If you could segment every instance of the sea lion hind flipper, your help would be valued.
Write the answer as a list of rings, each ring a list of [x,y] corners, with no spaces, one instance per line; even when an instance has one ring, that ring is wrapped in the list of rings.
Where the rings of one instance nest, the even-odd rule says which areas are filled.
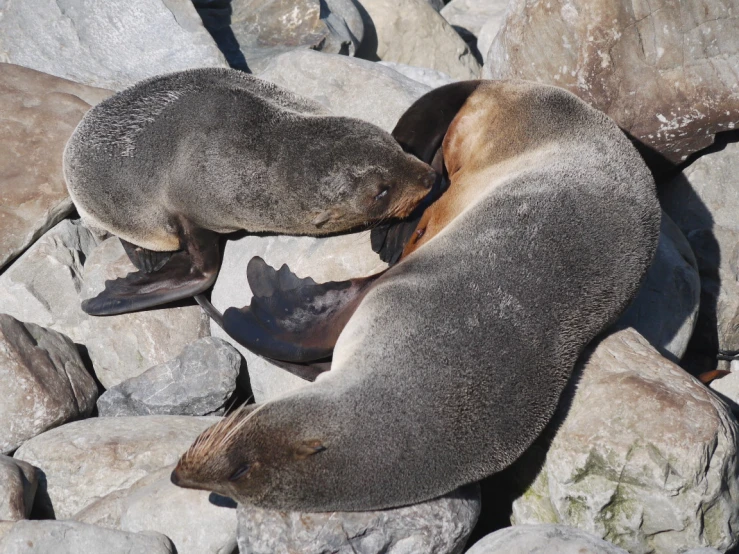
[[[162,268],[175,252],[159,252],[146,249],[135,245],[129,242],[119,238],[123,246],[125,251],[133,265],[143,273],[152,273]]]
[[[258,257],[254,257],[247,266],[247,279],[254,295],[250,305],[240,309],[230,308],[223,313],[224,330],[233,338],[248,349],[261,356],[286,362],[299,363],[312,362],[330,357],[339,335],[366,292],[369,284],[378,276],[335,282],[317,283],[311,278],[299,278],[285,264],[277,271]]]

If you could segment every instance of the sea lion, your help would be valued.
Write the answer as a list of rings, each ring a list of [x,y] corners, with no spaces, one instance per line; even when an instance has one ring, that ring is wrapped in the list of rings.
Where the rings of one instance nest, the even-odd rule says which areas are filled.
[[[81,305],[88,314],[107,315],[142,309],[197,294],[210,286],[215,279],[220,262],[217,234],[238,231],[317,235],[343,231],[378,220],[407,215],[427,193],[437,176],[430,167],[405,152],[389,134],[366,121],[330,115],[321,105],[239,71],[205,67],[144,80],[98,104],[85,115],[66,146],[63,166],[69,193],[86,223],[119,236],[139,272],[106,283],[105,291]]]
[[[240,501],[274,509],[309,511],[378,510],[427,500],[506,468],[526,450],[551,418],[580,353],[590,341],[617,319],[637,293],[658,244],[661,213],[651,174],[633,146],[612,120],[563,89],[518,81],[452,83],[420,98],[401,119],[393,135],[428,162],[437,150],[439,137],[450,187],[424,216],[425,233],[406,252],[406,256],[371,284],[334,344],[332,368],[307,386],[243,410],[206,430],[181,458],[171,477],[180,486],[216,491]],[[255,315],[257,322],[272,317]]]

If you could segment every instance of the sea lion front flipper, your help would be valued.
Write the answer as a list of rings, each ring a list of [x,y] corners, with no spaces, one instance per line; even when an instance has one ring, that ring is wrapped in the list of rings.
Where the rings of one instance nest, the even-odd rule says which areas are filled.
[[[185,250],[148,256],[144,250],[124,244],[124,248],[140,271],[131,273],[122,278],[106,281],[104,290],[95,297],[83,301],[81,307],[87,314],[97,316],[114,315],[142,310],[193,296],[209,288],[215,282],[220,262],[218,234],[188,225],[183,225],[183,242]]]
[[[318,284],[311,278],[300,279],[285,265],[276,271],[257,256],[248,263],[247,277],[254,296],[250,305],[240,309],[230,308],[223,313],[223,328],[231,337],[258,355],[286,362],[303,363],[326,359],[331,356],[336,340],[368,289],[369,285],[382,274],[339,282],[329,282]]]

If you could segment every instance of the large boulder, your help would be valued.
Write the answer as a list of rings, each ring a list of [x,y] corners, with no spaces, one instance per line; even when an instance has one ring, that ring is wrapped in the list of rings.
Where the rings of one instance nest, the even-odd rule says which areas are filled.
[[[366,59],[390,61],[407,64],[412,66],[427,67],[445,73],[456,79],[476,79],[480,73],[480,66],[474,55],[464,41],[446,20],[424,0],[361,0],[361,4],[364,9],[365,40],[357,55]]]
[[[29,518],[38,484],[36,468],[25,462],[0,454],[0,521],[14,521]]]
[[[402,63],[381,61],[377,64],[388,67],[409,78],[425,85],[431,88],[437,88],[457,81],[457,80],[442,72],[427,68],[410,66]]]
[[[73,206],[68,194],[62,173],[62,153],[67,140],[82,117],[89,108],[109,95],[110,91],[90,87],[12,64],[0,63],[0,179],[0,269],[18,255],[50,228],[71,212]]]
[[[42,509],[47,516],[55,515],[57,519],[68,518],[96,500],[116,490],[127,488],[146,475],[167,466],[174,464],[200,433],[217,422],[219,418],[182,416],[139,416],[114,418],[93,418],[64,425],[29,440],[13,454],[15,458],[30,463],[41,470],[39,496],[44,495]]]
[[[252,554],[290,554],[296,552],[316,554],[461,554],[479,515],[480,507],[479,486],[471,485],[434,500],[402,508],[370,512],[303,513],[268,510],[240,504],[238,511],[238,542],[240,551]]]
[[[371,122],[389,132],[393,129],[399,118],[415,100],[430,90],[430,88],[391,69],[365,60],[336,55],[324,54],[308,51],[294,51],[275,58],[259,77],[319,102],[328,108],[336,115],[359,118]],[[371,82],[372,94],[364,94],[367,84]]]
[[[563,525],[542,524],[540,525],[518,525],[502,529],[486,536],[468,550],[466,554],[536,554],[540,553],[573,554],[628,554],[626,551],[579,529]]]
[[[739,467],[737,457],[739,426],[727,408],[711,391],[670,361],[666,360],[632,328],[608,335],[583,355],[572,386],[564,396],[563,413],[558,414],[541,444],[530,449],[515,466],[519,480],[527,471],[540,470],[523,494],[513,502],[513,524],[558,523],[579,528],[635,554],[680,552],[699,545],[728,550],[739,542],[735,530],[739,524]]]
[[[79,352],[70,339],[59,333],[31,323],[23,323],[8,315],[0,314],[0,381],[3,385],[3,394],[0,400],[0,453],[10,453],[27,440],[72,419],[89,416],[98,396],[97,384],[85,368]]]
[[[501,24],[510,0],[451,0],[440,12],[443,17],[455,28],[465,31],[479,38],[482,27],[494,18]],[[481,50],[480,54],[485,54]]]
[[[81,294],[92,294],[103,287],[105,280],[134,270],[118,239],[114,237],[102,242],[79,221],[64,220],[49,231],[0,276],[0,313],[7,313],[23,321],[34,323],[63,333],[84,347],[84,353],[90,358],[99,381],[107,388],[139,374],[156,364],[164,363],[178,355],[186,345],[208,334],[207,320],[196,305],[159,309],[102,318],[89,316],[80,309]]]
[[[733,4],[715,0],[657,0],[650,2],[632,2],[628,0],[512,0],[504,26],[487,54],[482,76],[495,79],[518,78],[556,85],[567,89],[610,116],[627,132],[674,163],[711,144],[717,132],[731,129],[739,120],[739,35],[736,31],[736,9]]]
[[[24,0],[20,2],[4,2],[0,7],[0,59],[93,86],[119,90],[143,79],[165,73],[199,67],[228,67],[225,59],[204,27],[190,0],[129,0],[125,2],[100,2],[96,0]]]

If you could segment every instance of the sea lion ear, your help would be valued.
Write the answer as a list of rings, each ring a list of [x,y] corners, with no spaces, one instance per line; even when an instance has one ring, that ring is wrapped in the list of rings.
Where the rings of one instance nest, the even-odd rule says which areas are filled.
[[[305,459],[313,455],[324,451],[327,449],[320,440],[315,439],[302,442],[297,445],[295,449],[295,457],[298,459]]]
[[[484,81],[480,80],[472,80],[452,83],[433,90],[416,100],[400,118],[393,131],[392,135],[400,144],[405,151],[414,155],[430,165],[452,121],[470,96]]]

